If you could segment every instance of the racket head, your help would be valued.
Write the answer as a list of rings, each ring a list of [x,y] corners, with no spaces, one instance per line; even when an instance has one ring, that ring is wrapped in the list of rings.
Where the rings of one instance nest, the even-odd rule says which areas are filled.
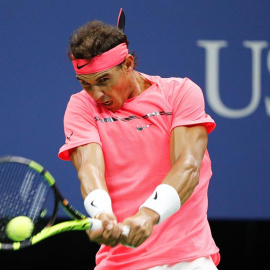
[[[32,245],[36,235],[37,235],[46,228],[51,227],[54,223],[58,213],[59,205],[62,205],[66,213],[73,219],[83,219],[85,216],[72,207],[67,200],[64,199],[56,185],[53,176],[39,164],[32,160],[16,156],[6,156],[0,158],[0,249],[14,250]],[[18,216],[26,216],[30,218],[34,226],[31,236],[24,240],[19,242],[15,242],[8,237],[6,231],[7,225],[10,220]]]

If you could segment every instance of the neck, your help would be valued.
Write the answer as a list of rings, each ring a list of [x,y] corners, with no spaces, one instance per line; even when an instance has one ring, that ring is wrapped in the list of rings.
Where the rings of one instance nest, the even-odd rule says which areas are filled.
[[[135,87],[136,91],[133,91],[138,95],[140,94],[149,88],[152,84],[138,72],[136,71],[134,71],[134,79]]]

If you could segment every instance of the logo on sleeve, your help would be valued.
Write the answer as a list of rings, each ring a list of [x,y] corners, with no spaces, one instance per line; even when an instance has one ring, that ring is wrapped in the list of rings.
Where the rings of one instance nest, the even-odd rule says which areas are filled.
[[[66,137],[69,141],[70,139],[73,134],[73,130],[70,135]]]

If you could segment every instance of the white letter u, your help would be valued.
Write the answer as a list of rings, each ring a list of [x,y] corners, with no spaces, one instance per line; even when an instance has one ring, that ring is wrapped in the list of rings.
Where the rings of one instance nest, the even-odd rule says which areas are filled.
[[[240,118],[245,117],[249,115],[255,111],[259,104],[261,96],[261,53],[262,49],[268,46],[268,43],[264,41],[244,41],[243,46],[252,50],[252,94],[250,103],[244,108],[240,109],[232,109],[225,106],[220,97],[219,86],[219,50],[222,48],[227,46],[227,42],[223,40],[214,41],[204,40],[199,40],[197,44],[201,47],[204,47],[206,51],[206,97],[210,107],[214,111],[221,116],[229,118]]]

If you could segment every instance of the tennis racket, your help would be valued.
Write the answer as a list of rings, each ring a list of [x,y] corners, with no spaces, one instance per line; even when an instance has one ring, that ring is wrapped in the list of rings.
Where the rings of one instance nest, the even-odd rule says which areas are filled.
[[[79,230],[95,230],[103,226],[100,220],[87,217],[74,208],[62,195],[59,190],[52,175],[42,166],[36,162],[23,157],[11,156],[0,157],[0,250],[17,250],[31,246],[51,236],[68,231]],[[33,224],[33,230],[30,236],[26,239],[17,242],[10,239],[7,234],[7,225],[9,221],[18,216],[25,216],[30,218]],[[63,208],[70,220],[54,224],[59,210],[59,206]],[[123,229],[123,234],[128,235],[129,229],[126,225]]]
[[[123,9],[121,8],[118,16],[117,23],[117,27],[124,32],[125,30],[125,14]]]

